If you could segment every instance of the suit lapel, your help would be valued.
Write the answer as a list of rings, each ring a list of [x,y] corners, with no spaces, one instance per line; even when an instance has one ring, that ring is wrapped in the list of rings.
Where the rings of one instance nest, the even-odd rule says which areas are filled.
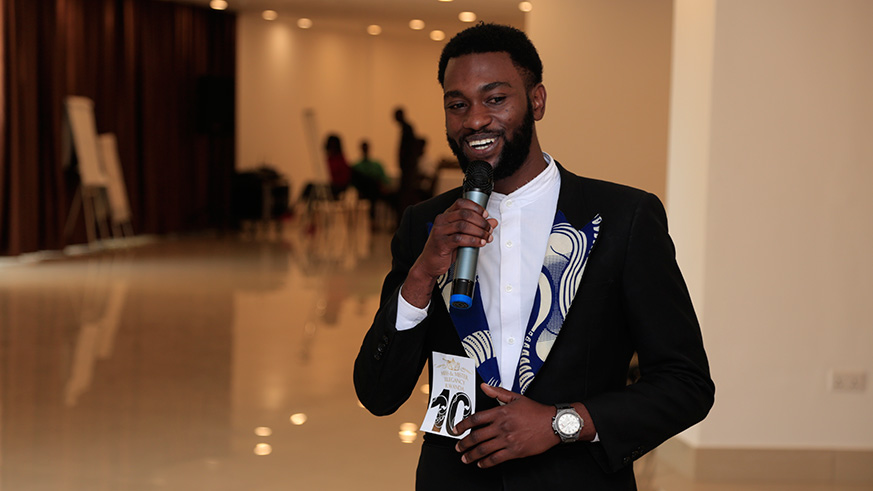
[[[513,392],[524,393],[542,366],[562,328],[567,314],[578,290],[588,257],[598,236],[602,219],[599,215],[579,230],[575,229],[566,219],[560,208],[556,214],[549,240],[546,255],[538,283],[533,305],[513,387]]]

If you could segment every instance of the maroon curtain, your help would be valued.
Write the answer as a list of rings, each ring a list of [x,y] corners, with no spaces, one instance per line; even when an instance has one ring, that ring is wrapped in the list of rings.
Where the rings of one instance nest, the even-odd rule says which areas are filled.
[[[81,212],[71,237],[63,234],[79,179],[74,168],[65,168],[63,151],[64,97],[76,94],[93,98],[98,133],[111,132],[117,135],[119,155],[130,201],[134,230],[138,233],[171,233],[220,228],[229,223],[231,177],[234,169],[234,131],[235,15],[225,12],[155,0],[0,0],[0,60],[0,93],[0,256],[55,248],[86,241]]]

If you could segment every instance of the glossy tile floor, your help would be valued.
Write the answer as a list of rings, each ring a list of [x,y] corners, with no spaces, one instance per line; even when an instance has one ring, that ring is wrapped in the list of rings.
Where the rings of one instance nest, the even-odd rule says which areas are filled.
[[[282,230],[221,237],[136,240],[132,245],[48,256],[0,259],[0,491],[61,490],[397,490],[412,489],[420,436],[402,425],[420,423],[428,397],[420,391],[392,417],[376,418],[358,405],[352,386],[352,365],[361,339],[377,307],[381,279],[389,267],[388,236],[328,221],[317,224],[289,223]],[[846,490],[859,488],[770,483],[700,483],[687,480],[659,460],[656,451],[637,463],[639,484],[642,490]]]

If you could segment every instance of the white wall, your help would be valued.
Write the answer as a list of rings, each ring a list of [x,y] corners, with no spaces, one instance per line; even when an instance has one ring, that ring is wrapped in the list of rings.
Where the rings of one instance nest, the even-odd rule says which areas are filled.
[[[862,0],[734,0],[716,2],[710,146],[708,166],[705,278],[705,334],[717,387],[717,405],[701,429],[700,441],[703,446],[873,448],[873,390],[858,395],[829,392],[827,380],[831,369],[853,369],[873,373],[873,217],[873,94],[873,2]],[[681,8],[696,3],[689,0],[676,3]]]
[[[715,0],[676,1],[674,11],[673,34],[673,55],[671,85],[671,112],[669,134],[669,162],[667,177],[666,201],[672,238],[677,245],[677,259],[683,271],[697,314],[703,325],[702,329],[706,332],[705,272],[708,199],[708,177],[710,148],[713,51],[715,26]],[[691,444],[700,444],[700,424],[684,432],[683,438]]]
[[[671,43],[672,0],[538,0],[527,19],[527,31],[537,47],[544,62],[544,81],[547,91],[546,116],[538,125],[538,134],[544,150],[558,159],[563,165],[579,174],[622,183],[648,190],[665,198]]]

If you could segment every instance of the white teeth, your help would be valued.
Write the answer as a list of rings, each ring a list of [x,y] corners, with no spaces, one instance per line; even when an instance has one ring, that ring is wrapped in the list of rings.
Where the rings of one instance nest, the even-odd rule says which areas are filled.
[[[493,143],[496,139],[494,138],[488,138],[486,139],[485,139],[470,141],[469,144],[472,147],[476,149],[482,148],[487,146]]]

